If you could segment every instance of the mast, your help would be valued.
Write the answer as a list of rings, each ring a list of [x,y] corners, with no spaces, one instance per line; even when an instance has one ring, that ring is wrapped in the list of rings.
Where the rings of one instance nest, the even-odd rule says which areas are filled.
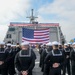
[[[37,18],[39,17],[35,17],[33,11],[34,13],[34,9],[31,9],[31,16],[25,18],[29,18],[30,19],[30,23],[34,23],[36,18]]]

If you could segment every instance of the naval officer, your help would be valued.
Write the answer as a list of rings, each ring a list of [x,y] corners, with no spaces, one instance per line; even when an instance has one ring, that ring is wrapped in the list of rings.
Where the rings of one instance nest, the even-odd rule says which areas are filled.
[[[17,54],[15,58],[15,66],[19,73],[18,75],[32,75],[32,71],[35,65],[35,58],[36,58],[35,54],[31,48],[30,50],[29,43],[30,42],[25,41],[27,42],[23,42],[21,45],[22,50],[19,52]]]
[[[49,68],[50,66],[50,71],[49,75],[61,75],[61,67],[64,65],[65,59],[64,55],[62,51],[58,49],[59,47],[58,48],[58,43],[59,42],[55,41],[51,44],[53,44],[53,50],[46,56],[45,60],[45,64],[48,64],[50,61],[50,65]]]

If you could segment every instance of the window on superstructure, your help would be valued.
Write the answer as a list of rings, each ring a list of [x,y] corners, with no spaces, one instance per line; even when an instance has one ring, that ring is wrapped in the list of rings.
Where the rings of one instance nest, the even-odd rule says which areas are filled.
[[[11,34],[7,34],[7,37],[5,38],[11,38]]]
[[[15,31],[15,28],[9,28],[9,31]]]

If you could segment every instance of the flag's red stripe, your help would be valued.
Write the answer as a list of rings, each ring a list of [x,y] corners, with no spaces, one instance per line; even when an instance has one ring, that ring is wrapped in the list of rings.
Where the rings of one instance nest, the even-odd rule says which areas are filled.
[[[49,34],[35,34],[33,35],[38,37],[41,36],[47,36]]]
[[[42,38],[42,39],[50,36],[48,35],[44,36],[34,36],[34,38],[38,38],[36,37],[41,38]]]
[[[50,38],[48,36],[48,38],[36,39],[31,39],[22,37],[23,39],[32,40],[36,40],[34,41],[39,40],[46,40]]]
[[[45,35],[43,34],[49,35],[49,32],[45,33],[46,32],[42,33],[41,32],[39,33],[34,33],[34,35],[39,35],[37,34]]]
[[[34,39],[38,39],[49,38],[49,36],[46,36],[42,37],[34,37]]]
[[[49,30],[47,31],[51,30],[48,28],[44,28],[46,29],[34,29],[34,31],[44,31]]]
[[[49,40],[50,39],[42,40],[29,40],[25,38],[21,38],[24,40],[32,42],[41,42]]]
[[[30,42],[31,44],[35,43],[33,44],[40,43],[45,43],[45,44],[49,42],[49,40],[40,42],[35,42],[27,41]],[[22,40],[22,42],[26,41],[28,40]]]
[[[49,31],[43,31],[45,32],[41,31],[35,32],[35,31],[33,32],[37,34],[38,33],[43,33],[41,34],[45,33],[49,33]]]

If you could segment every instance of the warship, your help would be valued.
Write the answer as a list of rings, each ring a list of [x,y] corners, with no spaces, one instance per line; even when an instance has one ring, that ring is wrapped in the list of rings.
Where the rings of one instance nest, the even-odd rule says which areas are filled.
[[[61,25],[60,27],[59,23],[40,23],[34,19],[38,18],[39,17],[35,17],[33,13],[33,9],[31,9],[31,15],[32,16],[26,17],[30,19],[30,22],[29,23],[21,22],[10,22],[8,30],[4,39],[4,42],[8,43],[6,42],[11,41],[11,43],[16,44],[17,43],[21,43],[22,41],[22,28],[35,29],[40,29],[49,28],[50,30],[49,37],[50,39],[48,40],[52,42],[53,41],[57,41],[61,43],[64,43],[65,41],[65,39],[61,29]]]

